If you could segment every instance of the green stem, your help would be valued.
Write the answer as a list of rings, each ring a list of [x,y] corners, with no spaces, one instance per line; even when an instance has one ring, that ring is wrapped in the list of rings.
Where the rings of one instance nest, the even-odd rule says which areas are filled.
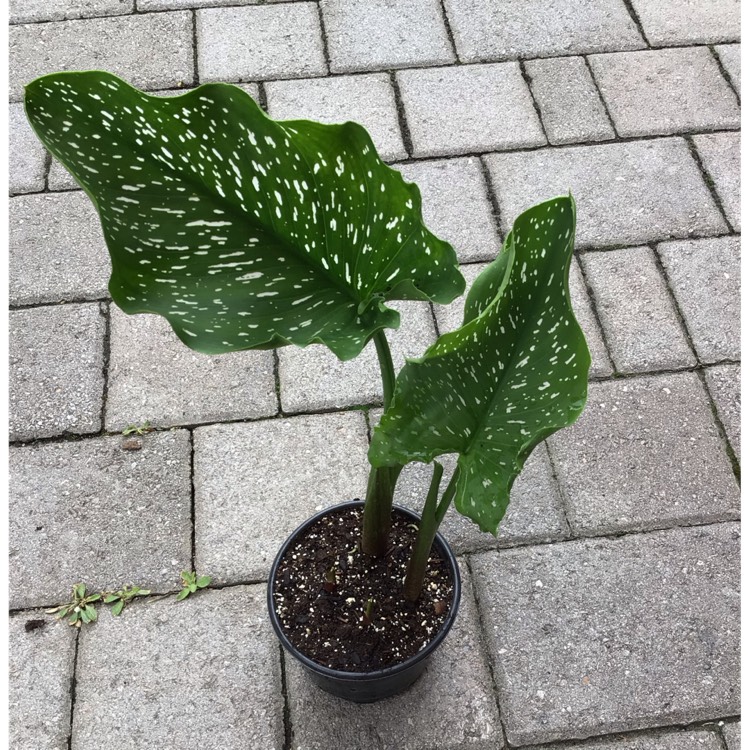
[[[391,515],[395,486],[402,467],[395,467],[371,468],[363,514],[362,549],[366,554],[376,557],[384,556],[387,550],[391,524]],[[384,332],[380,330],[373,336],[380,367],[383,389],[383,401],[385,410],[390,406],[395,386],[395,374],[390,349]]]
[[[454,472],[444,492],[439,504],[437,504],[437,496],[439,485],[443,472],[443,467],[439,463],[433,462],[433,475],[430,488],[428,492],[424,507],[417,537],[412,552],[405,579],[403,592],[406,599],[415,602],[419,599],[422,589],[427,565],[433,542],[439,526],[454,497],[459,473],[458,467]]]
[[[379,362],[383,387],[383,401],[384,409],[387,410],[390,405],[392,399],[395,386],[395,375],[391,353],[385,334],[382,329],[374,334],[374,341]]]

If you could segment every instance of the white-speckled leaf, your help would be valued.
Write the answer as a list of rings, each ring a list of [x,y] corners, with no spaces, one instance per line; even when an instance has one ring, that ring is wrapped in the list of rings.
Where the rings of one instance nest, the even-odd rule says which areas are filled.
[[[376,330],[398,326],[399,314],[382,304],[388,299],[428,299],[445,304],[461,293],[464,285],[452,246],[434,237],[422,224],[420,191],[379,159],[368,133],[357,124],[324,125],[307,121],[277,122],[267,117],[245,91],[227,84],[209,84],[175,97],[152,97],[101,71],[45,75],[26,86],[26,112],[43,144],[73,173],[99,211],[113,266],[110,291],[114,300],[126,313],[153,312],[167,318],[180,338],[191,348],[210,353],[318,342],[328,345],[341,359],[355,358]]]
[[[369,456],[375,467],[419,461],[427,462],[444,453],[458,453],[459,477],[455,500],[458,511],[476,521],[482,529],[495,533],[507,507],[512,484],[534,446],[555,431],[573,423],[585,406],[590,355],[584,337],[572,311],[568,288],[568,273],[573,250],[576,211],[572,197],[560,197],[533,207],[518,217],[499,257],[478,278],[467,295],[464,326],[440,337],[421,359],[408,361],[398,378],[392,403],[375,430]]]

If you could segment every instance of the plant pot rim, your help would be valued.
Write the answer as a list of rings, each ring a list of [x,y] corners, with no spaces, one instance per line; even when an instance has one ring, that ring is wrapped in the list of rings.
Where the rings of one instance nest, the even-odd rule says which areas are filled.
[[[461,595],[461,582],[457,559],[442,534],[436,533],[434,543],[449,567],[453,584],[453,597],[445,620],[436,634],[425,647],[404,661],[375,671],[357,672],[338,670],[321,665],[308,657],[291,643],[284,632],[275,609],[273,598],[274,586],[277,570],[286,552],[300,534],[321,518],[333,513],[350,508],[364,506],[364,500],[353,500],[328,507],[309,518],[292,532],[281,547],[272,565],[268,580],[267,591],[267,605],[272,626],[283,647],[308,669],[321,675],[341,681],[362,682],[381,679],[407,670],[415,664],[427,658],[442,642],[450,630],[457,616]],[[393,503],[393,510],[419,522],[420,516],[416,512]]]

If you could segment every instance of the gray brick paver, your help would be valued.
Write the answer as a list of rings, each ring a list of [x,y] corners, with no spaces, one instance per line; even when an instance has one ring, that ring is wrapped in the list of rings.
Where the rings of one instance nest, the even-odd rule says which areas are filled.
[[[472,567],[500,694],[499,700],[509,744],[516,746],[688,722],[734,714],[739,711],[739,525],[729,523],[693,529],[682,528],[608,540],[585,540],[480,554],[472,558]]]
[[[659,46],[677,46],[685,44],[736,41],[740,34],[740,0],[631,0],[632,6],[638,17],[648,40],[651,44]]]
[[[175,10],[184,9],[228,6],[252,5],[259,4],[262,0],[137,0],[139,11],[146,11]]]
[[[257,6],[218,8],[209,8],[196,11],[198,71],[200,81],[260,81],[270,79],[304,77],[325,75],[327,71],[317,7],[313,2],[296,2]]]
[[[576,424],[551,436],[548,441],[553,462],[567,505],[568,517],[574,532],[579,535],[605,534],[683,524],[707,523],[737,518],[740,510],[739,490],[710,408],[707,396],[695,372],[624,379],[590,384],[587,407]]]
[[[273,416],[278,410],[275,388],[273,352],[267,351],[235,352],[212,356],[191,350],[180,341],[164,317],[147,314],[127,315],[113,305],[111,313],[110,360],[105,426],[108,430],[119,431],[130,424],[137,424],[147,420],[159,427]]]
[[[489,60],[503,60],[521,57],[542,57],[614,50],[638,49],[646,46],[624,3],[619,0],[525,0],[510,2],[498,2],[494,0],[446,0],[445,5],[461,62],[475,62]]]
[[[740,237],[724,237],[696,241],[685,241],[660,244],[657,249],[665,268],[669,283],[673,291],[700,360],[705,364],[725,359],[740,359]]]
[[[464,588],[458,617],[452,629],[441,646],[430,658],[426,673],[406,692],[373,704],[351,704],[332,697],[312,685],[296,662],[285,655],[288,684],[290,717],[293,731],[292,747],[308,750],[359,750],[374,746],[382,750],[435,750],[495,750],[502,745],[502,734],[488,667],[482,656],[483,651],[468,569],[461,564],[462,581]]]
[[[269,115],[278,120],[308,119],[326,123],[339,123],[354,121],[365,127],[371,136],[381,158],[387,161],[405,158],[406,152],[401,134],[395,99],[389,76],[383,73],[350,76],[340,76],[327,78],[271,82],[265,85]]]
[[[619,135],[625,137],[666,134],[740,127],[740,113],[735,94],[725,80],[715,59],[707,47],[667,49],[592,55],[589,62]]]
[[[166,88],[193,82],[192,20],[190,12],[144,14],[11,26],[9,36],[10,58],[10,100],[20,100],[23,95],[23,86],[35,78],[44,74],[66,70],[105,69],[123,78],[134,86],[146,89]]]
[[[716,45],[714,48],[720,60],[722,65],[729,75],[733,86],[739,96],[741,87],[741,44],[731,44],[729,45]]]
[[[395,165],[406,180],[418,184],[422,197],[422,209],[425,225],[436,235],[452,244],[460,262],[495,259],[501,247],[495,219],[487,193],[487,187],[480,160],[475,157],[453,159],[417,162]]]
[[[693,137],[700,159],[713,183],[715,189],[729,221],[737,232],[741,230],[740,178],[740,132],[735,133],[721,133],[698,135]]]
[[[454,62],[454,56],[442,18],[439,0],[322,0],[320,4],[327,38],[332,72],[338,73],[420,66]]]
[[[536,101],[539,106],[546,133],[551,143],[556,145],[587,141],[602,141],[614,138],[615,134],[583,56],[568,58],[542,59],[526,61],[524,67],[530,78],[530,85]]]
[[[723,730],[724,737],[727,745],[727,750],[740,750],[741,746],[740,742],[741,730],[741,722],[738,721],[725,724]]]
[[[379,365],[372,341],[356,359],[342,362],[326,346],[314,345],[304,348],[289,346],[278,351],[281,406],[285,413],[345,407],[355,405],[378,403],[382,401],[382,386]],[[406,356],[419,357],[434,341],[436,336],[429,304],[424,302],[399,301],[388,303],[388,307],[401,313],[401,324],[398,330],[385,329],[396,370],[400,369]]]
[[[20,196],[11,199],[9,213],[9,253],[10,303],[17,305],[104,298],[108,296],[107,286],[110,270],[109,257],[100,226],[98,215],[87,196],[81,191],[60,194],[43,194]]]
[[[616,368],[619,372],[630,373],[693,366],[696,362],[695,357],[682,329],[680,321],[656,262],[653,252],[646,246],[601,252],[583,253],[581,260],[586,276],[593,291],[595,302]]]
[[[740,373],[740,365],[721,365],[708,368],[704,371],[707,385],[717,409],[718,416],[727,434],[729,441],[736,456],[740,461],[741,445]]]
[[[70,172],[54,157],[52,156],[47,180],[48,186],[50,191],[60,192],[65,191],[79,190],[80,186]]]
[[[41,611],[29,611],[10,617],[8,630],[9,670],[8,716],[9,720],[8,746],[16,750],[69,750],[71,685],[73,679],[76,632],[73,628],[53,622]],[[44,627],[26,631],[26,625],[30,620],[46,620]]]
[[[528,89],[524,81],[518,63],[485,64],[398,71],[397,76],[415,156],[443,156],[544,145],[546,140]],[[508,117],[508,111],[513,111],[513,117]]]
[[[133,12],[136,0],[59,0],[52,3],[47,0],[10,0],[10,24],[30,23],[127,14]]]
[[[257,580],[266,576],[279,547],[299,524],[324,507],[365,496],[368,475],[366,427],[363,412],[303,416],[242,424],[201,427],[195,430],[195,560],[199,569],[214,576],[217,583]]]
[[[9,105],[9,118],[8,122],[9,132],[9,161],[8,165],[9,175],[9,193],[14,194],[43,191],[44,187],[45,173],[45,152],[44,148],[32,129],[26,118],[22,103],[17,103]]]
[[[139,439],[140,451],[124,450],[120,436],[13,447],[10,453],[10,603],[16,607],[38,606],[69,600],[72,585],[85,582],[92,592],[131,583],[161,591],[179,588],[179,573],[190,566],[191,534],[190,501],[190,439],[186,431],[149,434]]]
[[[725,232],[726,226],[684,141],[676,137],[653,140],[583,146],[573,146],[507,154],[495,154],[485,157],[500,207],[502,227],[506,233],[516,215],[541,200],[571,192],[578,205],[577,247],[582,248],[643,243],[675,237],[702,236]]]
[[[529,747],[523,750],[725,750],[717,733],[709,730],[688,728],[684,730],[676,729],[668,729],[646,733],[622,734],[611,737],[578,742]]]
[[[65,433],[80,434],[94,433],[101,429],[101,413],[104,383],[103,368],[105,323],[97,302],[11,311],[9,315],[9,419],[11,440],[27,440],[61,435]]]
[[[264,586],[249,586],[203,592],[177,604],[174,599],[133,604],[118,618],[102,612],[98,624],[82,632],[79,652],[72,750],[98,750],[105,746],[134,750],[156,750],[211,747],[233,750],[250,748],[277,750],[283,746],[283,706],[278,644],[267,620]]]
[[[571,299],[571,303],[577,319],[585,336],[591,357],[590,377],[604,377],[612,374],[613,370],[609,355],[602,334],[600,326],[595,316],[592,302],[588,292],[579,261],[574,259],[571,263],[569,278],[569,287]]]

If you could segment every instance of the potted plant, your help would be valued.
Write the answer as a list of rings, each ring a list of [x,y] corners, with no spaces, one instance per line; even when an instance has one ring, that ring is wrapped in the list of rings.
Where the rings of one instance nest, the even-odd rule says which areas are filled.
[[[511,486],[535,444],[576,419],[585,404],[590,353],[570,307],[568,272],[573,250],[575,207],[571,196],[558,197],[529,209],[516,220],[496,260],[479,276],[466,297],[463,326],[441,336],[419,359],[409,360],[396,379],[384,329],[398,327],[400,315],[386,306],[388,300],[407,299],[449,303],[465,290],[454,250],[423,226],[419,189],[381,161],[367,132],[355,123],[336,125],[269,119],[244,91],[228,84],[209,84],[172,98],[153,97],[104,72],[68,72],[40,77],[26,87],[26,114],[43,143],[69,169],[98,209],[112,261],[111,296],[126,313],[150,312],[165,316],[185,345],[208,354],[316,343],[326,345],[342,360],[354,359],[372,339],[377,352],[383,383],[384,416],[375,430],[368,456],[372,467],[364,502],[347,503],[320,513],[295,531],[279,552],[269,578],[268,598],[271,620],[284,646],[300,660],[322,688],[356,701],[375,700],[403,689],[417,677],[455,619],[461,594],[456,560],[437,530],[450,504],[493,534],[506,511]],[[411,461],[433,462],[433,476],[421,517],[392,505],[400,470]],[[442,454],[458,454],[457,468],[441,493],[442,465],[434,460]]]

